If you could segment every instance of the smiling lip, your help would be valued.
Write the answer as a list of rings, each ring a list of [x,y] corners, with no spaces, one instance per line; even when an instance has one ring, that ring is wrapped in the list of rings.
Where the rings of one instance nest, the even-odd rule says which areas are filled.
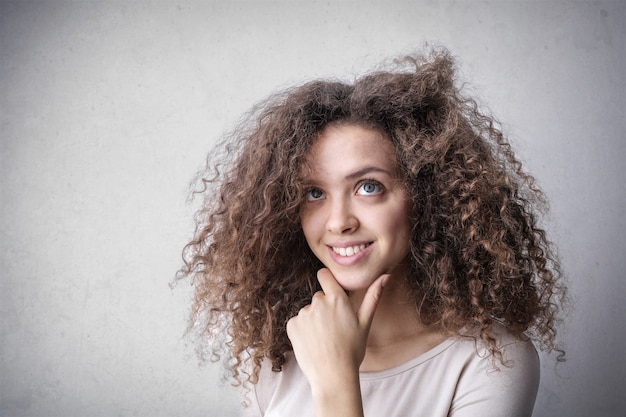
[[[367,243],[345,243],[333,245],[328,245],[331,256],[335,262],[341,265],[351,265],[359,261],[371,251],[369,249],[373,242],[369,242]]]

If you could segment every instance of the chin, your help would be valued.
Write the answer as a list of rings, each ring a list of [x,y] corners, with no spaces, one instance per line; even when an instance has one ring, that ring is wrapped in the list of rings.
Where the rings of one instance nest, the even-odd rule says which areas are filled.
[[[349,291],[353,291],[366,290],[379,276],[367,276],[365,275],[339,271],[335,271],[331,269],[333,275],[339,284],[344,290]]]

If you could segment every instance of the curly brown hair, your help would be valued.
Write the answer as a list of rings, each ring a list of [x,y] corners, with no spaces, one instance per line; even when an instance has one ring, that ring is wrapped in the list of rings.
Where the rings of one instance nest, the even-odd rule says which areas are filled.
[[[480,111],[475,100],[463,96],[455,81],[454,61],[445,49],[397,60],[392,70],[371,72],[352,83],[336,81],[313,81],[276,95],[254,108],[239,128],[220,145],[200,177],[204,202],[197,214],[195,235],[183,250],[184,265],[178,278],[192,277],[195,291],[191,325],[204,339],[204,351],[224,358],[236,382],[256,382],[263,359],[268,358],[277,372],[281,369],[291,345],[286,332],[286,322],[308,303],[319,288],[315,273],[323,266],[307,246],[300,223],[300,210],[305,191],[301,182],[301,168],[312,143],[330,123],[350,123],[380,130],[392,141],[414,207],[409,280],[411,295],[421,322],[454,332],[461,328],[477,330],[495,357],[501,357],[493,322],[500,322],[517,335],[527,334],[546,350],[559,350],[555,341],[559,305],[564,293],[558,259],[537,218],[546,201],[530,175],[526,174],[494,118]]]

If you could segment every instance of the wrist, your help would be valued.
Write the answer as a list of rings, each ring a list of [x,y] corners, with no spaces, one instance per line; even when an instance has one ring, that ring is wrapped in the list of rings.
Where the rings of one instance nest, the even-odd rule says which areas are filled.
[[[361,392],[358,372],[341,376],[342,375],[335,375],[327,381],[320,381],[311,384],[312,396],[314,401],[317,417],[331,417],[335,416],[350,417],[363,417]]]

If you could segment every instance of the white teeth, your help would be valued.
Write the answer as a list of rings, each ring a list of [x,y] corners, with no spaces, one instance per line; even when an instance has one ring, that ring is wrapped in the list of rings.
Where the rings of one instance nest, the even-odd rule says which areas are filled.
[[[358,245],[349,247],[343,247],[339,248],[333,247],[333,251],[341,256],[347,257],[352,256],[358,253],[364,249],[365,249],[366,245],[364,244],[360,244],[362,245]]]

